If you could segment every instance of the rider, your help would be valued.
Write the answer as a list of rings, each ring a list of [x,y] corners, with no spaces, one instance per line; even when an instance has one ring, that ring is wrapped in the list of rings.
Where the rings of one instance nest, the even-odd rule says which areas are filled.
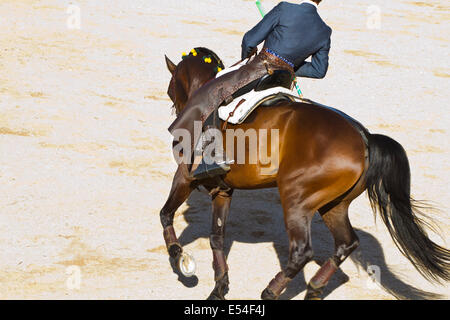
[[[281,2],[271,11],[252,29],[245,34],[242,44],[242,59],[246,58],[249,53],[258,45],[265,40],[265,47],[294,64],[296,70],[295,74],[299,77],[315,78],[320,79],[324,78],[327,72],[332,30],[326,25],[317,12],[318,5],[322,0],[314,0],[310,1],[303,1],[298,5],[285,2]],[[313,56],[311,62],[304,62],[309,56]]]
[[[318,5],[322,0],[314,0],[310,1],[303,1],[299,4],[281,2],[276,6],[253,28],[245,34],[242,44],[242,60],[246,59],[254,53],[258,45],[264,41],[264,49],[252,60],[238,70],[228,73],[206,84],[191,97],[186,106],[168,130],[173,134],[176,129],[187,129],[191,134],[192,139],[191,143],[192,147],[197,146],[193,133],[195,121],[204,121],[219,105],[232,99],[232,94],[237,90],[269,73],[273,70],[288,70],[293,77],[323,78],[326,74],[328,67],[328,58],[330,47],[331,28],[326,25],[317,12]],[[215,159],[224,159],[213,163],[202,160],[198,167],[192,166],[191,173],[194,178],[200,179],[222,175],[229,171],[230,167],[221,149],[217,158],[217,149]],[[311,56],[311,62],[304,61]]]

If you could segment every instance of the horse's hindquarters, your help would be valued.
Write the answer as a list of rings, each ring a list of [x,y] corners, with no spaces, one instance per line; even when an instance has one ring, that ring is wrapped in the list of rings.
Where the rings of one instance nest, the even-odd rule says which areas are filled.
[[[298,196],[304,201],[309,201],[309,207],[315,211],[349,191],[358,181],[364,173],[366,165],[366,146],[358,130],[346,119],[334,111],[325,108],[307,104],[295,104],[298,108],[298,112],[294,112],[285,134],[283,142],[282,158],[278,178],[279,185],[285,184],[290,185],[295,183],[298,187]]]

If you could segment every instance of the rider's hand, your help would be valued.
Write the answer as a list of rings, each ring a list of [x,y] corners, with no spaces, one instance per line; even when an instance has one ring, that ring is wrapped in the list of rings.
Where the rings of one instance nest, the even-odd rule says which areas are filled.
[[[244,60],[251,57],[252,56],[257,53],[257,47],[249,47],[247,51],[248,52],[243,53],[242,58],[242,60]]]

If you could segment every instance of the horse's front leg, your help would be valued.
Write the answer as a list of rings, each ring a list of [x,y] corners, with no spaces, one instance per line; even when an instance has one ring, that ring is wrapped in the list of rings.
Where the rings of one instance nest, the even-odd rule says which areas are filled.
[[[233,191],[231,190],[226,192],[222,191],[217,194],[213,197],[213,208],[212,231],[210,237],[210,243],[213,254],[213,265],[216,284],[214,289],[208,298],[208,300],[225,300],[225,296],[228,291],[229,280],[228,277],[228,268],[224,251],[224,239],[226,222],[229,212]]]
[[[180,206],[185,202],[196,186],[190,180],[186,178],[186,168],[182,165],[180,165],[174,177],[171,190],[168,199],[160,213],[160,219],[164,230],[163,234],[167,249],[169,254],[175,261],[179,262],[183,251],[180,243],[179,242],[173,227],[173,222],[175,213]],[[190,275],[182,268],[181,272],[185,275]],[[188,260],[183,262],[188,266]],[[179,269],[180,269],[180,263],[176,263]]]

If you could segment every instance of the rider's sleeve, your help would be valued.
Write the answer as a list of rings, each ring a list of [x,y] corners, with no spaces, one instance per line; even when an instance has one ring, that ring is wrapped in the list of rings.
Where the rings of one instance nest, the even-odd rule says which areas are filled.
[[[306,62],[301,65],[296,71],[296,75],[299,77],[322,79],[324,78],[327,72],[329,64],[329,54],[331,43],[331,38],[329,38],[325,44],[319,51],[312,55],[311,62]]]
[[[262,20],[253,28],[245,34],[242,43],[242,59],[246,58],[253,48],[257,47],[261,42],[263,42],[279,22],[280,14],[281,10],[280,9],[282,3],[277,4],[270,12],[266,14]]]

